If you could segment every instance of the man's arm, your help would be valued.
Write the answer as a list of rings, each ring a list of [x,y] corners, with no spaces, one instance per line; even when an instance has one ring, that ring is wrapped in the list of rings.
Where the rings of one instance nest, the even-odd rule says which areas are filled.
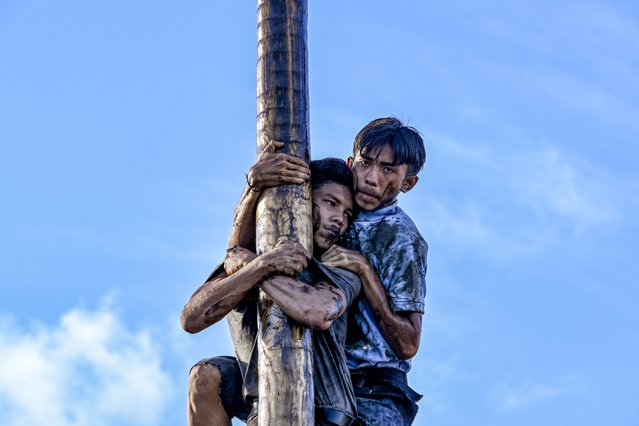
[[[321,330],[327,330],[334,320],[343,314],[347,306],[345,294],[342,290],[325,282],[318,282],[314,287],[289,277],[277,275],[266,280],[259,286],[277,305],[286,315],[311,328]]]
[[[257,283],[273,273],[289,274],[293,275],[300,272],[306,265],[308,254],[299,244],[294,247],[287,245],[278,251],[279,246],[258,262],[255,262],[255,209],[262,189],[280,184],[300,184],[310,178],[310,172],[306,163],[299,158],[275,152],[285,144],[275,141],[270,141],[259,155],[256,163],[247,173],[247,185],[236,208],[227,251],[224,263],[224,271],[218,271],[195,291],[183,309],[181,316],[181,322],[184,329],[191,333],[197,333],[221,319],[236,306]]]
[[[232,249],[227,252],[227,259],[231,257],[234,263],[248,262],[235,273],[229,276],[225,271],[220,271],[196,290],[182,310],[181,321],[183,328],[190,333],[197,333],[218,321],[234,308],[250,289],[272,274],[295,275],[301,272],[306,266],[309,255],[306,249],[297,242],[289,241],[282,241],[271,252],[258,256],[246,250],[240,249]]]
[[[255,251],[255,209],[260,196],[263,189],[284,184],[302,184],[310,178],[310,171],[307,164],[303,160],[291,155],[275,152],[285,144],[277,141],[270,141],[259,155],[257,160],[246,175],[247,184],[235,210],[232,228],[229,240],[228,247],[240,246]]]
[[[394,312],[391,308],[387,294],[377,273],[364,256],[360,253],[337,246],[332,246],[322,257],[322,261],[327,265],[352,271],[360,277],[364,293],[378,322],[382,334],[399,359],[411,359],[417,352],[419,347],[422,324],[422,313],[410,311],[402,312]]]

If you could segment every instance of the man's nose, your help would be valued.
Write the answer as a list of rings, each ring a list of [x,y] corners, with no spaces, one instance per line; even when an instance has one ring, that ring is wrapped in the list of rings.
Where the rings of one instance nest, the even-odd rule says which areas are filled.
[[[341,228],[343,225],[345,221],[344,220],[344,214],[338,212],[334,214],[332,219],[334,223],[338,225]]]
[[[365,174],[364,179],[365,183],[370,186],[377,186],[379,181],[377,172],[373,169],[371,169]]]

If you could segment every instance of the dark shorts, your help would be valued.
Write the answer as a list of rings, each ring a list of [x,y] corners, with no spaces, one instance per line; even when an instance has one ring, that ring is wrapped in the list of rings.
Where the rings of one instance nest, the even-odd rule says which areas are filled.
[[[229,418],[235,417],[246,422],[251,410],[249,406],[243,397],[242,393],[243,379],[237,362],[235,358],[227,355],[203,359],[194,365],[211,365],[216,367],[219,371],[221,376],[220,395],[223,406]]]
[[[242,391],[243,387],[243,382],[242,375],[235,357],[227,356],[217,356],[219,357],[206,358],[195,364],[194,367],[198,365],[211,365],[216,367],[219,371],[221,376],[220,395],[223,406],[229,418],[235,417],[245,422],[250,426],[257,425],[257,400],[250,404],[244,399]],[[321,426],[346,425],[355,424],[348,419],[354,419],[348,414],[327,407],[321,408],[316,408],[316,418],[315,422],[316,426]],[[337,423],[330,420],[338,418]]]
[[[417,401],[422,397],[407,385],[405,378],[380,375],[353,374],[353,384],[359,417],[364,425],[371,426],[410,426],[413,422],[418,410]]]

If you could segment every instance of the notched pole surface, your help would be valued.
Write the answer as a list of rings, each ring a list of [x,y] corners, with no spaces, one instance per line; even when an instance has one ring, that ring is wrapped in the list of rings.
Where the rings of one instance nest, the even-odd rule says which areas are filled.
[[[257,125],[257,146],[259,151],[272,139],[286,143],[282,151],[296,156],[308,162],[310,157],[307,61],[307,0],[258,0]],[[311,332],[293,322],[262,292],[260,298],[261,331],[259,337],[259,392],[260,398],[258,420],[259,425],[312,425],[314,417]],[[312,232],[310,186],[306,185],[287,185],[265,190],[258,205],[256,230],[258,254],[269,251],[282,239],[296,239],[312,253]]]

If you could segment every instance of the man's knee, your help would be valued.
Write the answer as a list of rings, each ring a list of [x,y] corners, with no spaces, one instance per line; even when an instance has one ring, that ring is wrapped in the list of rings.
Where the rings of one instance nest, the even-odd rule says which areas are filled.
[[[198,364],[192,368],[189,377],[189,392],[193,397],[197,397],[201,395],[218,395],[220,391],[221,381],[221,374],[219,370],[216,366],[208,364]]]

